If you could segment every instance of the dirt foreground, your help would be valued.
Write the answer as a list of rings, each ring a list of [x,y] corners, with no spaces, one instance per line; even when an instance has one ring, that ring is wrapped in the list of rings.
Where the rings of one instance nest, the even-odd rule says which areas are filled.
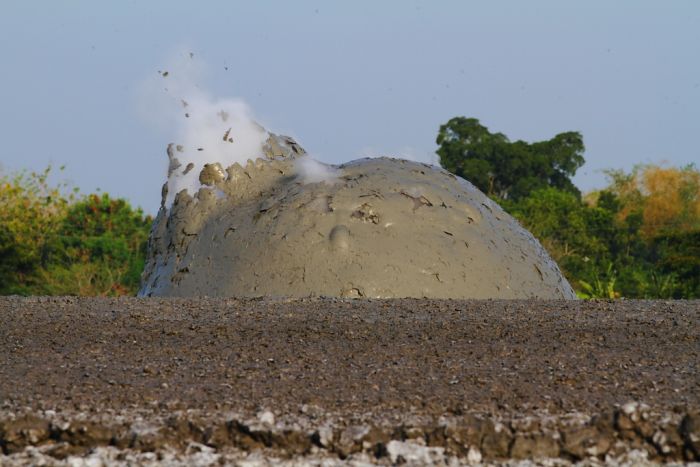
[[[143,464],[176,464],[307,465],[515,463],[534,459],[556,465],[577,462],[627,463],[700,461],[700,301],[490,301],[305,299],[301,300],[18,298],[0,298],[0,465]]]

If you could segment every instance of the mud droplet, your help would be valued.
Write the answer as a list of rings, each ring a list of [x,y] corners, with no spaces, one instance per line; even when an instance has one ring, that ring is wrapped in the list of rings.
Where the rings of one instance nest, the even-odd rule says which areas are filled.
[[[174,171],[178,169],[181,165],[181,164],[175,155],[173,149],[174,145],[175,144],[171,143],[167,146],[167,150],[166,150],[169,161],[168,172],[168,176],[170,177]]]
[[[213,164],[206,164],[200,173],[199,178],[200,183],[204,185],[208,185],[212,186],[219,182],[223,180],[225,176],[223,169],[219,163],[215,163]]]
[[[405,191],[401,191],[402,195],[409,198],[413,200],[414,204],[413,209],[414,212],[422,206],[432,207],[433,203],[424,196],[422,195],[413,196]]]
[[[161,192],[162,200],[161,202],[161,206],[164,206],[165,201],[167,197],[168,191],[168,184],[169,183],[165,182],[162,187]]]
[[[346,298],[359,298],[364,297],[364,293],[359,288],[353,287],[351,288],[345,289],[341,291],[341,297]]]
[[[540,268],[539,268],[537,264],[535,264],[533,265],[535,269],[539,275],[542,281],[543,280],[544,282],[544,277],[543,273]]]
[[[462,210],[466,215],[467,221],[469,224],[476,223],[480,223],[482,217],[478,211],[478,209],[475,209],[468,205],[463,205]]]
[[[351,214],[351,218],[356,219],[362,220],[364,222],[370,222],[375,224],[379,224],[379,216],[374,211],[369,203],[364,203]]]
[[[233,142],[233,139],[229,136],[232,129],[230,126],[225,132],[223,136],[223,141],[226,142]]]
[[[349,230],[346,226],[341,224],[342,225],[336,225],[331,231],[329,235],[329,240],[332,246],[336,249],[343,250],[347,250],[349,247],[350,239],[350,235]]]

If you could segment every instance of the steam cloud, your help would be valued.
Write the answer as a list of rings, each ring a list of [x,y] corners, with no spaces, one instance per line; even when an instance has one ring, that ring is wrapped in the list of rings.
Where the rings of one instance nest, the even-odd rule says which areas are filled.
[[[249,106],[241,99],[216,99],[203,90],[198,84],[205,74],[204,66],[190,53],[181,53],[175,61],[146,83],[142,103],[147,107],[143,109],[147,118],[170,130],[174,144],[171,150],[180,165],[170,166],[168,181],[168,194],[164,205],[169,208],[178,192],[185,189],[192,195],[201,187],[198,177],[200,172],[206,163],[219,162],[225,168],[237,162],[243,164],[249,159],[254,159],[260,155],[262,146],[269,134],[253,120]]]
[[[308,156],[304,156],[296,160],[295,167],[298,175],[303,183],[326,183],[330,184],[338,182],[339,172],[334,166],[322,163]]]
[[[192,196],[200,189],[199,174],[205,164],[217,162],[225,168],[235,163],[243,165],[249,160],[261,157],[263,145],[269,136],[268,132],[254,120],[251,109],[243,100],[235,98],[218,99],[203,90],[198,83],[202,82],[206,73],[205,65],[190,52],[180,52],[170,64],[144,83],[139,98],[142,116],[153,124],[166,130],[173,143],[168,150],[172,155],[168,172],[166,208],[171,206],[177,193],[184,189]],[[303,183],[332,182],[335,177],[334,168],[305,156],[296,161],[296,169]]]

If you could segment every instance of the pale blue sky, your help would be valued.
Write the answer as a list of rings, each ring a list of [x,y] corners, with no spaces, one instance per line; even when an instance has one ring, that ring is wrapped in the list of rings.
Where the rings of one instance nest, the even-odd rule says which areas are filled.
[[[693,1],[404,1],[245,1],[64,1],[0,0],[0,140],[0,163],[6,169],[41,169],[49,163],[67,165],[63,177],[87,192],[100,188],[155,213],[165,175],[167,135],[153,130],[137,117],[136,89],[143,80],[157,72],[171,53],[184,47],[210,66],[209,90],[218,97],[241,97],[250,104],[256,117],[272,131],[290,134],[321,161],[338,163],[366,155],[406,155],[433,162],[438,125],[459,114],[478,118],[493,131],[501,131],[512,139],[541,140],[566,130],[582,131],[587,148],[586,163],[574,180],[585,191],[605,184],[600,168],[631,168],[635,163],[668,161],[676,166],[700,161],[700,1]]]

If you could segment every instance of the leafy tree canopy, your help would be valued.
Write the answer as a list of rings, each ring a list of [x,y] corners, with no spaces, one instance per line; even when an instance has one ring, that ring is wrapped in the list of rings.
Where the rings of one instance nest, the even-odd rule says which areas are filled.
[[[65,186],[54,187],[49,184],[48,180],[51,170],[51,166],[41,172],[29,172],[23,171],[13,175],[0,173],[0,293],[27,293],[35,276],[34,272],[45,264],[50,253],[50,242],[55,236],[60,226],[61,217],[65,214],[68,204],[74,200],[74,193],[65,194]]]
[[[585,161],[583,157],[584,147],[582,136],[577,132],[569,132],[561,133],[546,141],[530,143],[518,140],[512,143],[503,133],[492,133],[475,118],[456,117],[441,125],[437,139],[440,162],[445,169],[468,180],[490,196],[506,200],[516,200],[527,196],[535,190],[551,187],[568,192],[580,198],[580,193],[570,179]]]
[[[680,168],[651,165],[639,165],[629,173],[622,171],[607,171],[611,183],[604,189],[590,193],[582,201],[571,193],[553,188],[536,190],[516,201],[501,199],[501,205],[524,224],[539,240],[557,262],[580,296],[590,298],[696,298],[700,297],[700,172],[692,165]]]
[[[0,294],[43,295],[112,295],[135,294],[145,259],[147,239],[152,219],[139,209],[133,209],[126,200],[110,198],[109,194],[78,196],[76,189],[69,193],[64,185],[53,186],[48,182],[51,167],[42,172],[24,172],[14,175],[0,173]]]
[[[105,193],[101,195],[91,194],[70,205],[59,228],[57,239],[57,247],[52,258],[54,263],[68,269],[77,263],[99,265],[100,275],[94,275],[92,285],[96,294],[115,295],[131,293],[138,288],[141,273],[143,269],[149,231],[152,220],[150,216],[145,216],[141,209],[133,209],[125,199],[115,199]],[[101,287],[93,287],[101,282]]]
[[[615,196],[618,200],[618,216],[621,221],[635,219],[639,222],[643,236],[648,239],[665,234],[679,232],[691,232],[700,230],[700,171],[692,164],[679,168],[648,164],[635,166],[630,174],[617,170],[610,170],[606,172],[612,182],[606,190],[589,194],[589,201],[594,202],[596,197]]]

